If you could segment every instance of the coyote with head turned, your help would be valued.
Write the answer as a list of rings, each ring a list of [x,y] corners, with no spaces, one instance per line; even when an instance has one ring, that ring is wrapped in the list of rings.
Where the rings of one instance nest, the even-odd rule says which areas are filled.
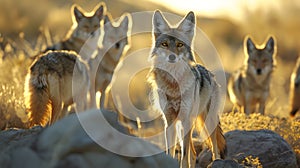
[[[291,76],[290,94],[290,105],[291,109],[290,114],[293,118],[299,110],[300,112],[300,56],[297,61],[296,65]]]
[[[95,78],[95,83],[91,82],[96,86],[91,87],[91,94],[95,94],[97,91],[101,91],[100,104],[100,108],[105,108],[104,105],[106,94],[111,94],[107,91],[108,86],[111,82],[114,71],[120,60],[122,56],[126,53],[129,48],[130,37],[131,27],[131,16],[127,13],[123,14],[117,22],[114,22],[110,14],[106,14],[104,21],[104,34],[102,48],[98,48],[98,52],[97,56],[93,59],[89,60],[89,64],[92,70],[97,72]],[[93,103],[95,100],[95,95],[91,95]],[[92,89],[95,89],[94,92]]]
[[[77,101],[75,107],[77,111],[82,111],[87,109],[87,105],[89,85],[89,81],[88,64],[83,61],[80,56],[73,51],[49,51],[44,54],[40,55],[31,66],[27,75],[25,83],[25,93],[24,91],[26,109],[29,116],[29,126],[40,125],[45,126],[52,123],[65,116],[67,111],[67,110],[62,108],[72,104],[75,97],[80,97],[81,100]]]
[[[153,47],[151,53],[152,66],[148,75],[148,81],[152,87],[153,102],[152,102],[154,109],[161,111],[166,121],[166,147],[172,147],[166,150],[175,158],[175,150],[177,134],[179,130],[176,129],[177,122],[181,121],[183,127],[183,131],[186,135],[183,139],[183,157],[182,161],[183,167],[195,167],[196,154],[192,139],[193,130],[204,131],[203,133],[208,137],[213,155],[213,160],[223,157],[225,150],[225,141],[219,121],[218,111],[220,99],[219,91],[219,87],[212,73],[202,66],[196,63],[191,47],[194,36],[195,26],[195,17],[193,12],[189,12],[177,27],[171,27],[158,9],[154,14],[153,19]]]
[[[246,56],[245,65],[231,76],[228,83],[228,88],[230,99],[234,105],[240,108],[240,110],[248,114],[255,112],[257,104],[259,106],[258,110],[260,114],[264,114],[265,110],[265,106],[269,93],[271,78],[272,73],[276,62],[275,57],[276,49],[274,37],[270,36],[264,46],[257,47],[252,41],[250,37],[246,36],[244,43],[244,51]]]
[[[73,5],[71,11],[73,11],[72,17],[73,23],[73,25],[69,31],[63,41],[57,43],[52,46],[48,47],[45,51],[52,50],[72,50],[76,52],[77,53],[79,53],[84,44],[86,43],[89,38],[89,45],[92,45],[91,48],[97,48],[94,46],[97,46],[100,35],[100,25],[104,15],[105,15],[106,7],[104,3],[99,3],[94,9],[92,12],[88,13],[84,12],[79,6],[75,5]]]

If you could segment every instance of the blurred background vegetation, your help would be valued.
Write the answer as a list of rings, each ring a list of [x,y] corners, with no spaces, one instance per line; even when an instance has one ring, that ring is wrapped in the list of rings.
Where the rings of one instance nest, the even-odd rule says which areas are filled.
[[[288,117],[288,96],[290,81],[290,76],[300,50],[300,0],[231,0],[223,1],[187,0],[183,1],[161,0],[145,0],[141,1],[119,0],[104,0],[108,10],[114,18],[118,18],[125,12],[131,13],[159,9],[164,12],[169,12],[182,16],[192,9],[197,15],[197,25],[209,38],[219,54],[225,71],[231,73],[242,65],[244,60],[243,47],[243,39],[249,33],[258,44],[262,44],[269,34],[273,34],[277,41],[277,66],[274,73],[271,88],[271,96],[266,110],[267,118],[259,118],[263,121],[272,116],[274,129],[270,125],[259,124],[261,128],[269,128],[278,132],[284,137],[289,139],[299,157],[299,143],[300,131],[299,120],[279,119],[277,117]],[[88,12],[101,1],[93,0],[22,0],[0,0],[0,7],[0,124],[0,128],[11,127],[22,127],[22,122],[27,120],[25,113],[23,94],[24,82],[27,70],[32,61],[30,57],[35,55],[48,46],[62,39],[72,25],[70,8],[75,2]],[[130,91],[133,103],[140,109],[147,108],[148,102],[145,82],[145,75],[148,71],[143,71],[132,79]],[[246,116],[241,117],[237,114],[225,114],[222,120],[226,131],[246,128],[235,123],[235,121],[242,121],[250,126]],[[133,36],[131,42],[131,48],[128,54],[142,48],[151,47],[151,33],[144,36]],[[224,111],[229,112],[232,106],[227,97]]]

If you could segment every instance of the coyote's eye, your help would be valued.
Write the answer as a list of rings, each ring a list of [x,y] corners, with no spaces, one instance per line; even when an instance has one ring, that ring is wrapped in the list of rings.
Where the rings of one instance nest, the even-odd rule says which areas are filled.
[[[261,61],[264,63],[267,63],[268,61],[269,60],[265,59]]]
[[[183,43],[179,42],[178,44],[177,42],[177,46],[176,44],[177,48],[183,47]]]
[[[160,44],[164,47],[168,47],[168,43],[167,42],[163,42]]]

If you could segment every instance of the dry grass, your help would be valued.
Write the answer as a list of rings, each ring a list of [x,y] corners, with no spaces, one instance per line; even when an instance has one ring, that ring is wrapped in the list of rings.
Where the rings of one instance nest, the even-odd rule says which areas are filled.
[[[23,88],[25,76],[28,64],[28,61],[25,61],[24,56],[23,58],[17,57],[13,57],[5,60],[0,64],[0,68],[2,73],[0,73],[0,122],[0,128],[9,127],[24,127],[23,123],[27,121],[27,118],[25,113],[25,109],[23,95]]]

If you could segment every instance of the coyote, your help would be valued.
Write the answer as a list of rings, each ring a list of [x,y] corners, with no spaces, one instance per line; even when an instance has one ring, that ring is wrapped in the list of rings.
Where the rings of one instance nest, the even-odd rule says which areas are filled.
[[[74,96],[80,96],[81,100],[76,102],[75,110],[82,111],[87,109],[87,98],[89,87],[89,81],[88,64],[82,60],[80,56],[73,51],[49,51],[39,56],[32,64],[26,77],[24,96],[25,96],[25,103],[29,118],[29,125],[31,126],[38,125],[45,126],[52,123],[65,116],[67,111],[65,108],[63,111],[62,107],[66,108],[73,103]]]
[[[290,94],[290,103],[291,109],[290,114],[293,118],[300,109],[300,56],[298,59],[292,75],[291,77]]]
[[[106,11],[106,7],[104,3],[99,3],[94,9],[91,13],[87,14],[84,13],[80,6],[74,5],[72,6],[73,16],[72,14],[73,25],[67,34],[64,40],[55,44],[52,46],[47,48],[44,52],[48,51],[49,50],[72,50],[76,52],[77,53],[79,53],[82,47],[87,41],[89,38],[89,45],[93,45],[91,48],[96,48],[94,45],[97,45],[100,35],[100,31],[101,21],[102,21]]]
[[[183,132],[187,135],[183,138],[184,150],[180,152],[184,155],[180,161],[183,167],[195,167],[196,154],[192,139],[192,135],[194,128],[199,131],[204,129],[209,141],[213,155],[213,160],[223,157],[226,147],[224,138],[217,113],[220,100],[219,93],[219,87],[214,78],[213,74],[202,66],[196,63],[191,47],[194,36],[195,24],[195,17],[193,12],[189,12],[177,27],[171,27],[159,10],[156,10],[153,16],[153,37],[154,41],[152,50],[150,56],[152,64],[147,79],[152,89],[152,105],[154,109],[161,111],[166,123],[166,136],[166,152],[175,158],[175,150],[177,133],[176,122],[181,121],[183,128]],[[213,116],[209,123],[205,122],[209,117]],[[213,123],[216,126],[210,130]],[[209,130],[213,131],[209,136]],[[168,145],[172,148],[167,149]]]
[[[271,78],[272,73],[276,63],[275,58],[276,47],[274,37],[270,36],[264,46],[256,47],[256,46],[251,39],[250,36],[246,36],[244,43],[244,50],[246,57],[245,61],[245,65],[240,69],[231,75],[228,84],[228,88],[230,99],[236,107],[239,107],[241,111],[247,114],[253,113],[256,109],[256,106],[259,105],[259,113],[264,114],[265,108],[265,104],[269,95],[269,91]]]
[[[96,85],[91,87],[92,102],[95,98],[94,92],[100,91],[101,93],[100,103],[100,107],[103,108],[104,106],[105,97],[108,85],[110,84],[114,71],[122,56],[126,53],[129,48],[130,37],[131,27],[131,15],[126,13],[122,15],[118,22],[113,22],[112,18],[109,14],[105,16],[104,23],[104,34],[102,47],[98,48],[98,52],[97,56],[89,61],[89,65],[96,71],[95,83],[93,82],[91,83]],[[92,91],[93,88],[96,91]]]

